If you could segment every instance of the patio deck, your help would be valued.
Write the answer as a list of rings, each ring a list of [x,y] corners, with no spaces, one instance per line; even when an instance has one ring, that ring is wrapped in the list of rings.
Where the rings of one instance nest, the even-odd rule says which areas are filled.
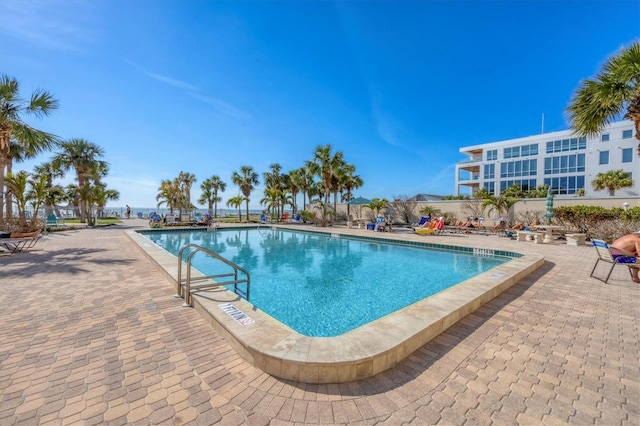
[[[395,238],[438,240],[446,244],[466,244],[545,255],[545,265],[426,344],[393,369],[361,381],[338,384],[305,384],[275,378],[247,364],[194,309],[183,308],[173,286],[123,231],[149,227],[145,219],[131,219],[115,227],[49,233],[33,250],[0,258],[1,301],[0,354],[0,424],[214,424],[308,424],[464,424],[640,424],[640,368],[638,364],[639,342],[640,286],[630,281],[626,269],[616,268],[608,285],[588,277],[597,255],[591,245],[529,244],[495,236],[461,234],[438,236],[390,234]],[[371,235],[371,231],[344,228],[346,232]]]

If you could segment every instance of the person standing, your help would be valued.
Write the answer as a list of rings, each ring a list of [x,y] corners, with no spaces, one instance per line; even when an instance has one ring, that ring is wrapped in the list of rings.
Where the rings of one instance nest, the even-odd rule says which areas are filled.
[[[126,205],[126,218],[129,219],[131,214],[131,207],[128,205]]]

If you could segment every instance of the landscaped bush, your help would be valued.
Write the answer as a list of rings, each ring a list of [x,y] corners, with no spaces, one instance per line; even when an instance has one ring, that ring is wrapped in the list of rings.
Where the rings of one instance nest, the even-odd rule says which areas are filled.
[[[585,233],[589,239],[595,238],[604,240],[610,242],[623,235],[629,234],[640,230],[640,207],[636,207],[626,210],[618,207],[609,209],[598,206],[572,206],[554,208],[554,222],[565,227],[567,232],[572,232]]]

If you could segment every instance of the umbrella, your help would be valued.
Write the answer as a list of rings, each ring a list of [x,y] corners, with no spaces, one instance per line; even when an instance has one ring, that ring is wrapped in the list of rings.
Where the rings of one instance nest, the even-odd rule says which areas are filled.
[[[497,223],[503,222],[507,222],[508,220],[508,218],[501,216],[492,220]]]
[[[549,223],[554,216],[553,210],[553,206],[554,198],[552,189],[549,186],[546,198],[546,206],[544,218],[548,221]]]
[[[367,205],[372,203],[372,200],[361,197],[358,197],[351,200],[346,204],[351,205]]]

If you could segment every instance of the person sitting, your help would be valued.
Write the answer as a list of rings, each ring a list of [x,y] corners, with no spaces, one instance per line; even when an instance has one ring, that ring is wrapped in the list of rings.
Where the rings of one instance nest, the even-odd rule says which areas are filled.
[[[537,226],[541,225],[541,222],[537,219],[535,219],[529,226],[530,230],[536,230]]]
[[[30,232],[0,232],[0,238],[31,238],[36,237],[42,233],[41,229],[36,231]]]
[[[639,272],[640,262],[640,235],[634,234],[628,234],[616,239],[610,246],[613,258],[619,263],[630,264],[637,264],[638,266],[634,266],[630,268],[632,275],[632,281],[640,284]]]

